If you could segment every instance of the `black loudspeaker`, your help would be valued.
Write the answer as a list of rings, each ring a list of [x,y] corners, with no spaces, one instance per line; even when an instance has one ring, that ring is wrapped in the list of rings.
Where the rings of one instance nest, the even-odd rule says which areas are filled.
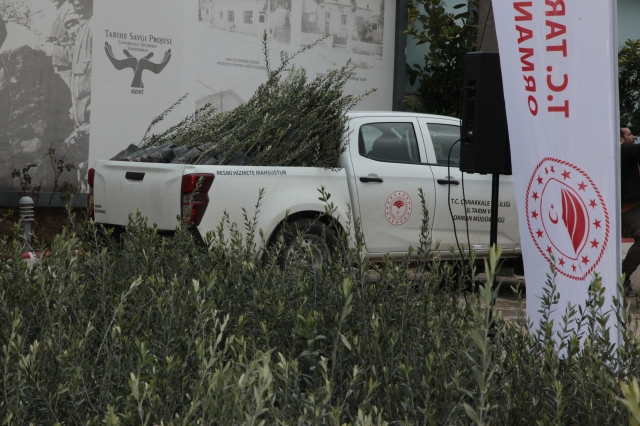
[[[461,135],[460,170],[469,173],[497,174],[512,175],[509,138],[502,82],[499,54],[495,52],[471,52],[466,55],[465,73],[463,95]]]

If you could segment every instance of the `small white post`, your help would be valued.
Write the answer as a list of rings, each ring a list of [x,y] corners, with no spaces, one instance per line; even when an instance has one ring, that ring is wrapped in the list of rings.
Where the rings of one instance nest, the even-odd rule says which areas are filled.
[[[23,249],[23,253],[32,251],[30,246],[31,236],[31,224],[34,220],[34,200],[30,197],[26,196],[21,198],[19,202],[20,210],[20,218],[21,220],[25,245]]]

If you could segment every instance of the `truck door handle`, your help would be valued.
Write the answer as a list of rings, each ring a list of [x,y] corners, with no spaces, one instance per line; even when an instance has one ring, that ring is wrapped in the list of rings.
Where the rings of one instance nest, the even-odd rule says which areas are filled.
[[[126,172],[125,177],[126,179],[131,180],[135,180],[142,181],[145,175],[145,173],[141,172]]]
[[[453,178],[449,176],[447,179],[438,179],[437,182],[438,184],[445,185],[459,185],[459,181],[458,181]]]
[[[360,181],[364,183],[374,182],[381,183],[383,182],[383,179],[378,177],[359,177]]]

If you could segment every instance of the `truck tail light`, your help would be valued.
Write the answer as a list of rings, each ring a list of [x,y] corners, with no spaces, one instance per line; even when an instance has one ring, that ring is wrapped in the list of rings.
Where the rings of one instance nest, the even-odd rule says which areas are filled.
[[[90,218],[95,219],[94,212],[93,197],[94,193],[94,189],[95,169],[91,167],[88,171],[88,179],[87,181],[90,189],[89,194],[88,207],[89,205],[89,214]]]
[[[94,184],[95,173],[95,169],[94,168],[90,168],[88,171],[88,184],[91,190],[93,190]]]
[[[195,173],[183,175],[182,179],[181,202],[181,206],[182,218],[195,226],[199,225],[208,206],[209,200],[208,193],[216,175],[204,173]],[[198,183],[202,178],[202,183],[198,189]]]

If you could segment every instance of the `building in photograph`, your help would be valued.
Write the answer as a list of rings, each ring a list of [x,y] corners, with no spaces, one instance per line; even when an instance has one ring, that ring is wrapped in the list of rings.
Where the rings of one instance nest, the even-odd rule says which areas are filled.
[[[216,113],[230,111],[241,105],[245,102],[233,89],[230,89],[209,95],[196,100],[196,110],[202,109],[205,105],[210,104],[216,109]]]
[[[379,0],[328,0],[324,1],[310,0],[303,0],[301,23],[302,34],[308,34],[329,36],[332,48],[344,48],[351,52],[367,54],[381,54],[381,47],[366,46],[372,44],[381,46],[383,37],[383,18]]]
[[[265,31],[277,41],[286,44],[290,43],[291,23],[291,11],[282,6],[280,2],[273,0],[199,0],[199,20],[209,22],[214,28],[226,31],[262,37]]]

